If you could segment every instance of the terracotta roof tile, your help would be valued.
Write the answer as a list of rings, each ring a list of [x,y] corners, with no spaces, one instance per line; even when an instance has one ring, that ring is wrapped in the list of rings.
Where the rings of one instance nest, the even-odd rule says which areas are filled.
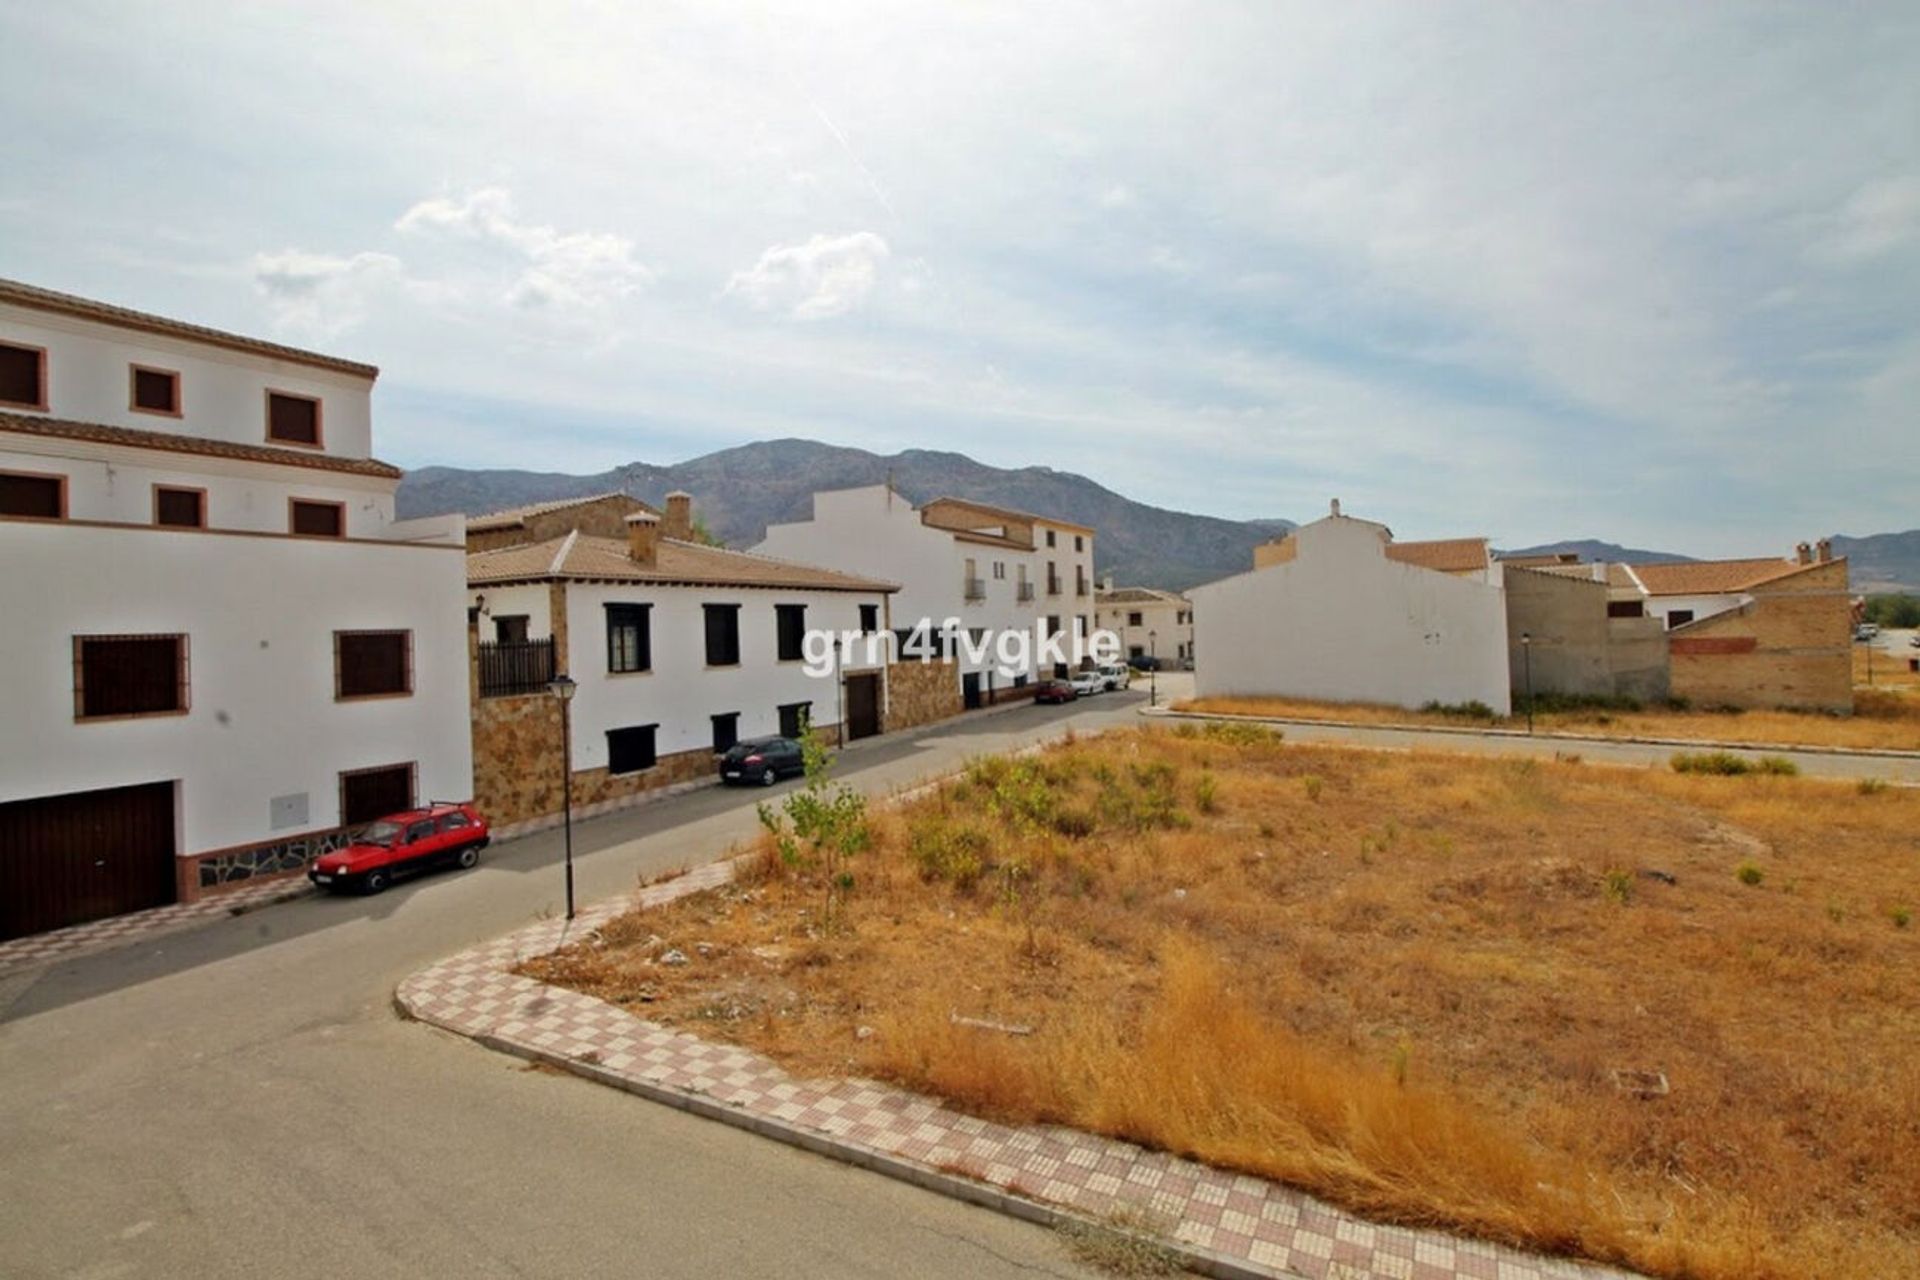
[[[1766,558],[1629,565],[1651,596],[1727,594],[1743,591],[1753,586],[1809,567],[1792,560],[1777,558]]]
[[[1187,602],[1185,597],[1156,589],[1140,587],[1121,587],[1110,591],[1096,590],[1096,603],[1102,604],[1155,603],[1184,606]]]
[[[0,302],[72,316],[129,329],[185,339],[247,353],[375,379],[379,372],[377,367],[155,315],[37,287],[16,281],[0,279]]]
[[[468,520],[466,526],[469,532],[486,531],[512,527],[523,523],[527,518],[625,495],[615,492],[604,492],[595,494],[557,499],[476,515]],[[660,514],[656,508],[637,499],[633,499],[638,509]]]
[[[0,432],[76,440],[130,447],[398,479],[404,474],[398,467],[373,459],[357,459],[310,451],[217,440],[194,436],[0,411]]]
[[[945,506],[967,509],[986,516],[1024,522],[1033,522],[1090,535],[1097,533],[1092,527],[1054,517],[1026,512],[953,496],[940,496],[920,505],[924,522],[943,528],[952,528],[926,516],[932,509]]]
[[[1386,550],[1387,558],[1402,563],[1444,572],[1459,572],[1487,569],[1489,562],[1488,541],[1484,538],[1460,538],[1440,540],[1396,542],[1388,543]]]
[[[556,579],[647,582],[669,585],[704,584],[842,591],[887,592],[898,590],[898,585],[766,556],[662,538],[657,543],[657,564],[643,567],[632,559],[626,541],[576,533],[538,543],[469,553],[467,560],[469,584],[475,586],[513,581]]]

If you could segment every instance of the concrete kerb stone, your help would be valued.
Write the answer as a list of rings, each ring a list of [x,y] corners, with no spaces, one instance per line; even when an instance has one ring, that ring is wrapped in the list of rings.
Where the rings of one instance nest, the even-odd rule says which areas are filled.
[[[1163,708],[1140,708],[1136,713],[1145,718],[1286,725],[1292,726],[1444,734],[1481,738],[1489,737],[1527,741],[1630,745],[1736,751],[1764,754],[1792,753],[1888,759],[1920,762],[1920,752],[1878,748],[1849,748],[1820,745],[1768,744],[1724,740],[1610,736],[1593,734],[1549,733],[1528,733],[1524,730],[1437,725],[1406,722],[1362,722],[1228,713],[1181,711]]]

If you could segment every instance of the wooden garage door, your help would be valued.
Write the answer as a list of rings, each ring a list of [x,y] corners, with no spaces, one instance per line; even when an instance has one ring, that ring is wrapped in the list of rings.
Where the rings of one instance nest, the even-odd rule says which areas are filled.
[[[880,716],[879,677],[877,673],[848,676],[846,683],[846,709],[847,737],[851,740],[873,736],[879,732]]]
[[[12,938],[175,901],[173,783],[163,782],[0,804],[0,938]]]

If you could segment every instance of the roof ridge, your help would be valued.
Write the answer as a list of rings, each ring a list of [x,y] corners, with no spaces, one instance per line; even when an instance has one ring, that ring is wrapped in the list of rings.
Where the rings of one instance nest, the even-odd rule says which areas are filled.
[[[398,479],[405,474],[400,468],[371,457],[359,458],[243,442],[35,414],[23,414],[0,410],[0,431],[172,452]]]
[[[558,576],[565,574],[565,564],[580,536],[580,531],[576,528],[568,533],[562,541],[562,545],[556,552],[550,564],[549,573]]]

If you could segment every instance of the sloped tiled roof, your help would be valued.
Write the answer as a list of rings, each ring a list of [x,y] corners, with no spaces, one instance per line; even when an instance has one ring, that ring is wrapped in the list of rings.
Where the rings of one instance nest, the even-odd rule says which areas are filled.
[[[920,505],[925,522],[944,528],[950,527],[939,523],[937,519],[926,519],[930,510],[942,506],[948,506],[969,509],[982,515],[1025,523],[1034,522],[1090,535],[1096,532],[1092,527],[1058,518],[1026,512],[953,496],[940,496]]]
[[[1386,547],[1386,557],[1398,562],[1443,572],[1459,572],[1486,569],[1489,563],[1488,541],[1484,537],[1421,541],[1391,542]]]
[[[1110,591],[1096,590],[1096,603],[1102,604],[1157,603],[1184,606],[1187,602],[1185,598],[1174,593],[1143,587],[1120,587]]]
[[[1648,564],[1633,564],[1628,567],[1651,596],[1727,594],[1743,591],[1755,585],[1810,567],[1791,560],[1775,557],[1767,558]]]
[[[720,585],[841,591],[888,592],[899,590],[896,584],[765,556],[665,538],[658,539],[655,565],[641,565],[631,558],[627,541],[574,533],[541,542],[468,553],[467,578],[471,586],[552,579],[637,582],[670,585]]]
[[[0,411],[0,432],[83,441],[129,447],[397,479],[404,473],[398,468],[378,460],[349,458],[321,452],[226,441],[195,436]]]
[[[528,518],[621,496],[617,491],[551,500],[482,514],[469,519],[466,526],[470,532],[486,531],[512,527],[523,523]],[[634,499],[639,509],[659,514],[658,510],[647,503]]]
[[[377,367],[108,304],[10,280],[0,279],[0,302],[71,316],[124,328],[195,341],[247,353],[375,379],[379,372]]]

